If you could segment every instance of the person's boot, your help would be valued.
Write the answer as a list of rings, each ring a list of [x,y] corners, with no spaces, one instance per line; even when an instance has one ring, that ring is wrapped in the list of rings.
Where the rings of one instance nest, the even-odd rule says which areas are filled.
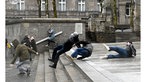
[[[49,61],[53,62],[55,61],[49,58],[48,59]]]
[[[28,68],[26,72],[28,77],[29,75],[30,77],[30,74],[31,70],[29,69]]]
[[[32,58],[30,58],[30,61],[32,61]]]
[[[24,75],[26,73],[24,72],[19,72],[18,75]]]
[[[49,67],[54,68],[56,68],[56,65],[54,63],[53,65],[49,65]]]

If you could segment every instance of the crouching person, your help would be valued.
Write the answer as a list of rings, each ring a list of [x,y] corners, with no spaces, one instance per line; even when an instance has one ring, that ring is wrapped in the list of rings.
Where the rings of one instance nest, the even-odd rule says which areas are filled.
[[[76,50],[72,53],[71,57],[73,58],[77,58],[78,60],[80,60],[87,57],[91,56],[93,48],[92,44],[86,41],[80,41],[76,44],[79,45],[80,45]],[[78,59],[77,56],[80,55],[82,57],[78,57]],[[81,43],[82,45],[81,47]]]
[[[30,50],[32,49],[23,44],[19,44],[19,42],[16,38],[14,41],[12,41],[11,45],[14,47],[15,51],[15,56],[11,63],[12,66],[15,62],[17,58],[20,59],[16,62],[17,68],[18,68],[20,73],[18,74],[27,74],[28,77],[30,74],[31,69],[30,66],[29,56],[29,52],[30,52],[34,53],[38,55],[38,53],[33,50]]]

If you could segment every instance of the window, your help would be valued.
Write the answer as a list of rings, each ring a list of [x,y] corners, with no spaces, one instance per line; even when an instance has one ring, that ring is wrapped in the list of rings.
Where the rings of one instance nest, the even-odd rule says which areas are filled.
[[[83,24],[81,23],[75,23],[75,32],[79,32],[77,33],[82,34],[83,30]]]
[[[129,16],[130,16],[130,3],[126,3],[126,15]]]
[[[101,6],[99,2],[97,2],[97,11],[101,12]]]
[[[19,0],[17,4],[17,9],[20,10],[25,10],[25,1],[23,0]]]
[[[85,11],[85,0],[78,0],[78,11]]]
[[[42,0],[41,3],[41,10],[44,11],[45,11],[45,0]]]
[[[66,0],[59,0],[59,10],[62,11],[66,11]]]

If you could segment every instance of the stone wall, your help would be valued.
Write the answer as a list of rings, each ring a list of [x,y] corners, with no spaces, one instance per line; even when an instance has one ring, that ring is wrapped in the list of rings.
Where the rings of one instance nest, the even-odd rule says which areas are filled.
[[[47,23],[48,20],[45,20],[43,24],[43,22],[39,23],[40,22],[35,22],[35,21],[34,19],[32,24],[32,22],[28,23],[30,22],[24,22],[13,24],[6,25],[6,37],[8,40],[10,42],[15,39],[18,39],[20,42],[24,37],[26,35],[34,36],[35,40],[37,41],[47,37],[47,31],[49,28],[53,28],[54,29],[56,33],[60,31],[63,31],[63,34],[60,35],[55,38],[55,42],[58,44],[56,45],[64,43],[64,41],[66,41],[68,39],[69,35],[75,31],[75,26],[76,22],[72,23],[65,23],[67,22],[57,23],[54,22],[50,23],[51,22]],[[82,40],[85,40],[86,39],[85,36],[85,24],[83,23],[82,35],[81,33],[80,36],[79,38]],[[48,42],[44,42],[42,43],[37,46],[39,51],[40,51],[40,52],[44,50],[45,46],[47,43]],[[41,19],[40,20],[41,22]],[[71,19],[70,20],[71,22]]]
[[[116,42],[121,42],[125,41],[123,42],[130,41],[134,41],[132,42],[136,41],[140,41],[140,31],[139,33],[135,32],[118,32],[114,33],[116,34]]]

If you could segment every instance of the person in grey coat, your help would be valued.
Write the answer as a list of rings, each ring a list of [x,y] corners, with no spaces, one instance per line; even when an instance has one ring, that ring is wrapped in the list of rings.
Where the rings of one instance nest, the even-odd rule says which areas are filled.
[[[86,41],[79,41],[79,42],[75,44],[80,45],[72,54],[71,56],[72,58],[76,58],[79,60],[83,59],[87,57],[91,56],[93,49],[93,48],[92,44]],[[82,56],[77,58],[78,54],[79,55]],[[82,43],[82,47],[81,45]]]

